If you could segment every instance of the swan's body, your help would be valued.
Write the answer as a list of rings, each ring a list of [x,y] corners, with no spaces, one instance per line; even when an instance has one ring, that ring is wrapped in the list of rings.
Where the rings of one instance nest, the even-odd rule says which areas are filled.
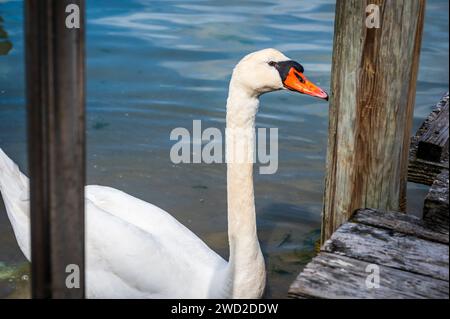
[[[86,279],[87,297],[95,298],[258,298],[263,295],[265,284],[265,267],[257,236],[253,188],[253,163],[228,163],[227,175],[228,215],[228,229],[230,248],[230,261],[226,261],[211,249],[199,238],[165,211],[116,189],[100,186],[87,186],[85,190],[86,211]],[[291,66],[285,71],[285,64],[291,61],[281,53],[273,49],[267,49],[247,55],[236,67],[233,73],[227,105],[227,129],[253,130],[260,94],[288,87],[292,90],[301,91],[287,71],[293,71]],[[26,258],[30,260],[30,238],[28,180],[0,148],[0,188],[8,215],[19,245]],[[253,146],[253,134],[227,137],[227,156],[253,152],[253,148],[233,148],[229,146],[243,141]],[[324,98],[323,91],[311,91],[314,87],[306,79],[304,93]]]
[[[221,297],[220,292],[207,285],[222,277],[226,269],[226,261],[209,248],[199,238],[170,215],[157,207],[115,189],[101,186],[87,186],[85,190],[86,204],[86,271],[87,297],[92,298],[144,298]],[[18,169],[16,165],[0,150],[1,176],[0,183],[6,209],[20,247],[26,258],[30,260],[28,180]]]

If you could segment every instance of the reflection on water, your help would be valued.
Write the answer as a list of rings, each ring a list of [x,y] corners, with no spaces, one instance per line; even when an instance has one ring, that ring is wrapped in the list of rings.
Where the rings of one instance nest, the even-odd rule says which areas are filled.
[[[155,204],[168,211],[197,234],[224,257],[228,257],[226,229],[226,192],[225,165],[188,164],[174,165],[170,162],[170,131],[176,127],[192,128],[192,120],[201,119],[203,127],[224,127],[225,107],[229,79],[233,66],[246,53],[267,47],[278,48],[305,66],[307,76],[325,89],[329,88],[334,16],[334,0],[309,1],[289,0],[222,1],[142,0],[99,0],[88,2],[88,182],[115,187]],[[268,276],[268,297],[285,297],[288,286],[302,267],[312,256],[320,225],[328,118],[328,108],[322,101],[286,92],[279,92],[263,96],[257,127],[279,127],[279,171],[274,175],[255,175],[255,186],[259,236],[267,262]],[[0,14],[4,19],[3,24],[14,47],[7,56],[0,57],[0,145],[23,168],[26,164],[23,62],[22,1],[10,1],[0,4]],[[430,107],[448,87],[448,2],[443,0],[429,1],[418,85],[415,128],[429,111]],[[0,211],[0,260],[9,266],[19,265],[24,261],[16,244],[4,211]]]

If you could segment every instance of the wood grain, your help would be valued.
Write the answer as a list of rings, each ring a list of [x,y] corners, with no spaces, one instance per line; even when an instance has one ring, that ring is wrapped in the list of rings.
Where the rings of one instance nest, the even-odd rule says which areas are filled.
[[[415,87],[423,25],[425,0],[413,1],[404,0],[392,1],[384,1],[338,0],[336,4],[335,30],[332,69],[332,77],[327,158],[327,167],[322,225],[322,242],[329,238],[336,228],[349,219],[355,209],[362,207],[371,207],[387,210],[404,210],[406,202],[407,163],[415,95]],[[380,5],[381,15],[381,29],[369,29],[365,27],[366,7],[369,3]]]
[[[411,145],[409,155],[408,177],[408,181],[431,186],[436,178],[442,170],[447,169],[448,171],[449,163],[449,156],[448,141],[444,146],[443,151],[438,160],[437,157],[433,157],[434,160],[426,160],[431,157],[421,156],[425,158],[419,158],[418,153],[419,143],[424,139],[423,136],[428,132],[432,132],[433,123],[437,121],[445,108],[448,110],[449,98],[449,93],[447,92],[436,105],[411,139]],[[448,113],[447,115],[447,122],[448,120]]]
[[[366,280],[369,273],[365,271],[370,263],[347,257],[326,253],[321,253],[311,261],[294,282],[289,289],[289,296],[293,298],[319,298],[336,299],[351,298],[374,299],[406,299],[439,298],[448,298],[449,282],[403,271],[379,265],[380,283],[379,288],[371,288],[366,285]]]
[[[446,151],[448,154],[449,136],[449,107],[448,102],[439,113],[436,118],[431,124],[427,131],[423,134],[420,140],[418,145],[417,158],[429,161],[440,162],[442,159]]]
[[[448,239],[449,233],[449,170],[444,170],[438,175],[425,199],[424,206],[424,220],[428,227],[435,230],[446,234]]]
[[[416,237],[449,245],[449,239],[448,232],[442,232],[438,231],[434,228],[430,228],[428,224],[421,219],[417,217],[397,212],[385,212],[372,209],[359,209],[351,219],[352,222],[359,223],[380,228],[389,229],[405,234],[416,236]]]
[[[444,244],[429,241],[388,229],[377,228],[361,224],[348,222],[342,225],[322,247],[323,251],[345,256],[367,262],[377,264],[447,281],[449,280],[449,246]]]
[[[303,270],[292,284],[287,295],[292,298],[349,298],[412,299],[431,298],[448,299],[449,294],[448,271],[449,254],[448,233],[436,232],[424,221],[416,217],[398,212],[387,212],[371,209],[358,209],[349,222],[343,224],[322,247],[319,253]],[[373,273],[374,266],[379,270],[379,287],[375,288],[366,285],[366,281],[369,275]]]

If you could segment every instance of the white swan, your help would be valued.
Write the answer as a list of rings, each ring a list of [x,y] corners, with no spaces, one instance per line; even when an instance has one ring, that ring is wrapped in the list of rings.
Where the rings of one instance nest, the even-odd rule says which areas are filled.
[[[266,279],[265,266],[257,236],[252,173],[253,163],[227,163],[228,225],[230,255],[229,263],[212,250],[198,237],[169,214],[161,209],[116,189],[102,186],[87,186],[85,190],[86,208],[86,284],[87,298],[258,298],[262,296]],[[261,94],[286,88],[327,100],[327,94],[307,80],[303,74],[303,67],[275,49],[266,49],[246,55],[234,69],[229,88],[226,123],[227,129],[253,130]],[[0,148],[0,188],[8,215],[19,245],[26,258],[30,261],[30,238],[28,180]],[[232,135],[227,136],[227,155],[240,155],[253,152],[253,134]],[[237,142],[252,145],[249,149],[229,147]]]

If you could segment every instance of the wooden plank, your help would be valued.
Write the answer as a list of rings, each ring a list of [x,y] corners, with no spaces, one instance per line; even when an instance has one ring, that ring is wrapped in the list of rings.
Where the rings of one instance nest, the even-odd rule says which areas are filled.
[[[437,115],[434,121],[431,122],[427,130],[421,137],[418,144],[417,158],[429,161],[440,162],[444,157],[445,152],[449,153],[448,152],[449,140],[449,105],[447,102]]]
[[[396,212],[387,212],[371,209],[359,209],[351,219],[352,222],[359,223],[380,228],[389,229],[406,234],[415,236],[420,238],[445,244],[449,244],[449,239],[448,232],[440,232],[429,228],[427,224],[420,218],[402,213]]]
[[[334,299],[339,298],[392,299],[448,298],[449,294],[449,282],[403,271],[379,265],[380,284],[379,288],[368,288],[366,284],[366,279],[369,274],[366,270],[370,263],[338,255],[326,253],[321,253],[311,261],[294,282],[289,289],[289,296],[293,298],[327,298]]]
[[[437,178],[434,182],[425,200],[424,205],[424,220],[428,227],[436,231],[440,231],[446,234],[448,239],[449,231],[449,170],[445,170],[440,173]]]
[[[436,178],[440,173],[443,169],[448,169],[449,167],[448,157],[448,153],[443,163],[431,162],[418,159],[414,156],[410,156],[409,164],[408,169],[408,181],[411,182],[431,186]]]
[[[30,0],[25,2],[26,63],[29,159],[31,214],[32,282],[32,297],[37,298],[84,298],[84,196],[85,174],[85,96],[84,65],[85,61],[84,14],[84,0]],[[70,4],[76,4],[80,9],[80,28],[66,28],[66,6]],[[67,265],[79,266],[79,289],[66,287]]]
[[[448,169],[449,164],[448,141],[446,146],[444,148],[439,160],[435,161],[427,160],[427,155],[422,155],[423,159],[418,157],[418,152],[419,144],[425,133],[434,131],[431,128],[445,107],[448,111],[449,97],[448,91],[442,98],[422,124],[416,133],[411,139],[411,145],[409,155],[408,177],[408,181],[427,185],[431,186],[439,173],[444,169]],[[447,122],[448,120],[448,113],[447,115]]]
[[[340,227],[322,247],[322,251],[342,255],[360,260],[385,266],[428,276],[438,279],[449,280],[449,245],[429,241],[391,230],[378,228],[356,223],[348,222]]]
[[[380,6],[380,28],[367,28],[365,22],[367,2],[358,0],[337,0],[336,5],[330,108],[324,207],[322,217],[322,242],[329,238],[338,227],[349,219],[354,210],[361,207],[372,207],[384,210],[404,211],[406,204],[407,163],[415,99],[415,90],[423,26],[425,4],[424,0],[415,1],[403,0],[393,1],[375,0],[370,3]]]

